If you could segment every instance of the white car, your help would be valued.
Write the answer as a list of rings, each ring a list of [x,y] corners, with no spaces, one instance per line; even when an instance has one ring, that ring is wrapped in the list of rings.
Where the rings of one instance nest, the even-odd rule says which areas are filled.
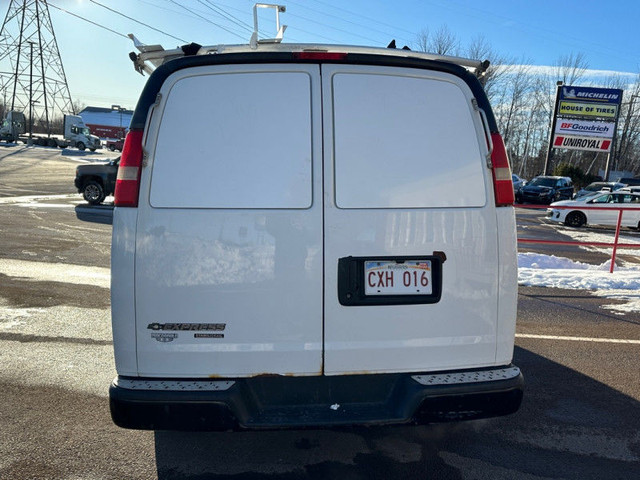
[[[630,211],[624,211],[620,225],[640,229],[640,193],[622,192],[601,192],[598,194],[574,200],[567,200],[552,203],[547,211],[547,218],[554,221],[563,223],[568,226],[579,227],[588,224],[609,225],[613,226],[617,225],[619,211],[614,209],[607,209],[597,210],[584,207],[622,207],[635,209]],[[572,207],[570,208],[556,208],[558,207]]]

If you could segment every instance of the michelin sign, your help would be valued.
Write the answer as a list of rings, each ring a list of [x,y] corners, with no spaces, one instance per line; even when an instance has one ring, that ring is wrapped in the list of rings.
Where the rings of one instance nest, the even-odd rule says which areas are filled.
[[[556,116],[556,125],[554,135],[553,148],[560,148],[606,152],[610,151],[623,93],[621,89],[611,89],[570,86],[561,87]]]

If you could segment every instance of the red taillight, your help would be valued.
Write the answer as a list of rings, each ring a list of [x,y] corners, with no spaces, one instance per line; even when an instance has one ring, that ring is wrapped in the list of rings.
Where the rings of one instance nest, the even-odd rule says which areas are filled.
[[[493,167],[492,171],[493,177],[496,206],[511,206],[514,202],[514,195],[511,171],[506,150],[502,136],[498,133],[492,133],[491,137],[493,145],[493,151],[491,157]]]
[[[317,60],[334,61],[338,61],[345,60],[347,56],[347,53],[341,52],[334,52],[312,51],[304,51],[300,52],[294,52],[293,55],[294,58],[300,60]]]
[[[114,205],[120,207],[138,207],[139,188],[143,155],[142,141],[143,137],[143,130],[131,130],[127,135],[125,141],[117,174],[116,184],[114,198]]]

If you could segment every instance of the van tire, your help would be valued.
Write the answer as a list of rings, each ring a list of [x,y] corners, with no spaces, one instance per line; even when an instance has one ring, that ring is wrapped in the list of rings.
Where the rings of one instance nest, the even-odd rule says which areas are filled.
[[[567,226],[574,227],[578,228],[582,226],[586,223],[586,219],[583,213],[575,211],[568,213],[565,219],[564,224]]]
[[[83,197],[89,204],[93,205],[97,205],[101,203],[106,196],[103,188],[101,184],[94,180],[90,180],[83,185],[82,191]]]
[[[76,146],[80,151],[84,151],[86,147],[84,143],[82,142],[78,142],[76,145]]]
[[[91,148],[89,149],[91,152],[95,152],[96,150],[96,148]]]

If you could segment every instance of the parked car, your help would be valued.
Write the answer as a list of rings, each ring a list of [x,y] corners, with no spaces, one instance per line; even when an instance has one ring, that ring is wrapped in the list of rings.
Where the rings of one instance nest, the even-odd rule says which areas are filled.
[[[512,174],[512,180],[514,192],[514,194],[528,182],[517,175],[516,174]]]
[[[617,225],[619,210],[600,210],[586,209],[580,207],[618,207],[633,208],[634,210],[623,211],[621,225],[633,228],[640,229],[640,194],[636,193],[616,191],[618,192],[605,192],[575,200],[561,201],[552,203],[547,211],[547,219],[563,223],[568,226],[579,227],[588,224],[608,225],[613,226]],[[554,208],[559,206],[572,208],[564,209]]]
[[[122,152],[123,147],[124,143],[124,139],[121,139],[117,140],[107,140],[105,145],[107,149],[108,149],[113,152],[117,150],[118,151]]]
[[[640,193],[640,186],[626,186],[628,187],[623,187],[616,190],[615,191],[615,192],[620,193],[626,192],[627,193]]]
[[[516,193],[516,203],[528,203],[547,204],[564,199],[571,199],[573,195],[573,184],[571,178],[558,176],[537,176],[529,182]]]
[[[581,189],[575,194],[574,199],[577,199],[585,196],[592,195],[598,192],[603,191],[612,191],[617,190],[625,186],[624,184],[616,182],[593,182]]]
[[[640,186],[640,178],[638,177],[622,177],[617,179],[617,182],[624,184],[626,186]]]
[[[76,173],[74,183],[79,193],[82,193],[84,199],[89,203],[93,205],[97,205],[103,202],[106,197],[114,193],[118,168],[119,168],[120,157],[105,163],[94,163],[79,165],[76,168]]]
[[[191,47],[189,56],[167,50],[167,61],[152,74],[137,105],[125,143],[116,187],[113,220],[111,304],[116,377],[109,390],[113,422],[125,428],[172,430],[272,429],[323,426],[427,423],[505,415],[519,409],[524,379],[512,361],[517,305],[517,257],[512,183],[506,151],[487,97],[477,77],[459,64],[481,67],[482,63],[398,49],[259,43],[253,46]],[[489,136],[494,146],[489,166],[486,160]],[[136,68],[144,64],[145,52],[135,59]]]

